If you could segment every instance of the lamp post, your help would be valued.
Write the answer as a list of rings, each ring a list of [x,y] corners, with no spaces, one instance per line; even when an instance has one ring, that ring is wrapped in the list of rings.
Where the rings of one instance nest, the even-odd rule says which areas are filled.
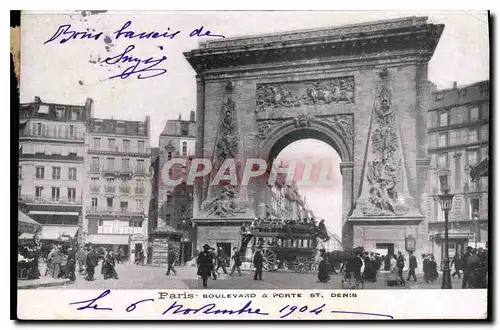
[[[452,289],[451,281],[451,277],[449,265],[448,237],[448,220],[449,212],[452,207],[452,203],[454,195],[449,193],[449,188],[444,189],[444,194],[439,195],[439,199],[441,207],[444,212],[445,220],[445,236],[444,241],[445,239],[444,245],[445,251],[443,273],[442,284],[441,289]]]

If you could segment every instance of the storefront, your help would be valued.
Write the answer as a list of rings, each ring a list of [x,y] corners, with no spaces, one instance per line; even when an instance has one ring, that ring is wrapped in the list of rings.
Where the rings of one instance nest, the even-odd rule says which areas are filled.
[[[129,244],[129,235],[111,234],[89,234],[85,243],[90,244],[94,247],[99,248],[110,249],[115,253],[119,253],[122,249],[124,253],[124,260],[128,260],[130,256],[129,251],[130,251]]]
[[[33,238],[35,233],[36,233],[41,229],[42,225],[36,221],[34,220],[24,213],[22,211],[18,210],[18,239],[31,239]]]

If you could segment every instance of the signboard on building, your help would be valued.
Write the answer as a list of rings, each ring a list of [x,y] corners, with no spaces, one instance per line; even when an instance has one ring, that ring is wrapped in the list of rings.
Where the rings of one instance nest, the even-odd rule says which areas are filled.
[[[414,237],[410,235],[411,236],[406,237],[405,240],[405,248],[408,253],[413,253],[416,249],[416,241]]]

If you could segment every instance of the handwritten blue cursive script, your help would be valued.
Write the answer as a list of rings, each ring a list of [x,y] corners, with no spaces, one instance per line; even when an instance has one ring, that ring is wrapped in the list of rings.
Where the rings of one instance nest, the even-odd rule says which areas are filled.
[[[105,307],[99,308],[96,302],[101,299],[110,294],[110,290],[108,289],[107,289],[98,296],[98,297],[87,300],[69,303],[71,305],[85,304],[86,302],[86,305],[77,308],[77,310],[93,309],[94,310],[112,310],[112,308],[107,308]]]
[[[213,315],[255,315],[266,316],[270,314],[252,305],[253,301],[249,299],[243,307],[235,309],[228,309],[217,307],[217,304],[213,303],[206,304],[199,307],[187,307],[175,301],[166,309],[163,311],[162,315]],[[316,307],[304,305],[303,306],[287,305],[278,310],[280,320],[284,319],[293,314],[305,314],[303,313],[318,315],[325,313],[336,314],[346,314],[364,316],[371,316],[394,319],[393,315],[386,314],[362,312],[356,311],[326,310],[326,303]],[[102,299],[110,294],[111,290],[107,289],[98,296],[87,300],[68,303],[71,305],[82,305],[76,309],[79,311],[88,309],[93,310],[113,310],[112,308],[106,307],[99,307],[97,303],[99,300],[102,304]],[[146,298],[130,304],[124,309],[128,313],[135,311],[138,305],[147,302],[156,302],[151,298]]]
[[[132,65],[128,67],[122,72],[119,74],[109,77],[109,79],[118,78],[125,79],[131,76],[131,75],[138,74],[137,79],[146,79],[155,77],[167,73],[167,70],[163,68],[158,68],[157,66],[164,61],[167,60],[167,56],[163,56],[160,58],[156,58],[150,57],[146,59],[142,59],[132,56],[131,51],[135,49],[135,45],[129,45],[122,53],[113,57],[109,57],[101,61],[107,64],[132,63]]]
[[[198,314],[198,313],[207,315],[216,314],[231,314],[229,315],[238,314],[238,315],[245,314],[268,315],[270,313],[263,312],[258,308],[251,309],[252,302],[250,299],[244,306],[240,308],[235,310],[227,309],[218,309],[215,303],[206,304],[198,308],[191,308],[185,307],[181,304],[177,304],[177,300],[168,308],[163,312],[163,315],[170,313],[175,315],[176,314],[188,315],[189,314]]]

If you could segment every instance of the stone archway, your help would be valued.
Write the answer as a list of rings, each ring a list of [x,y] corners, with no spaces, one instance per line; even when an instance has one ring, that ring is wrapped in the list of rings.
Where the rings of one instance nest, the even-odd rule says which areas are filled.
[[[343,241],[346,246],[361,245],[373,250],[378,244],[392,244],[396,250],[404,250],[405,238],[410,235],[417,238],[417,254],[427,243],[427,232],[425,200],[428,168],[426,118],[431,86],[427,80],[427,65],[439,40],[443,26],[430,24],[421,16],[325,29],[221,40],[211,40],[184,55],[197,73],[197,124],[196,158],[211,158],[215,163],[228,158],[240,160],[259,157],[267,160],[291,142],[305,137],[316,138],[329,144],[340,154],[343,180]],[[222,195],[208,186],[211,179],[207,177],[194,188],[194,209],[193,222],[197,223],[198,248],[207,243],[213,246],[219,241],[238,245],[240,224],[256,218],[255,191],[253,186]],[[211,214],[205,205],[218,198],[223,198],[235,207],[226,214]]]

